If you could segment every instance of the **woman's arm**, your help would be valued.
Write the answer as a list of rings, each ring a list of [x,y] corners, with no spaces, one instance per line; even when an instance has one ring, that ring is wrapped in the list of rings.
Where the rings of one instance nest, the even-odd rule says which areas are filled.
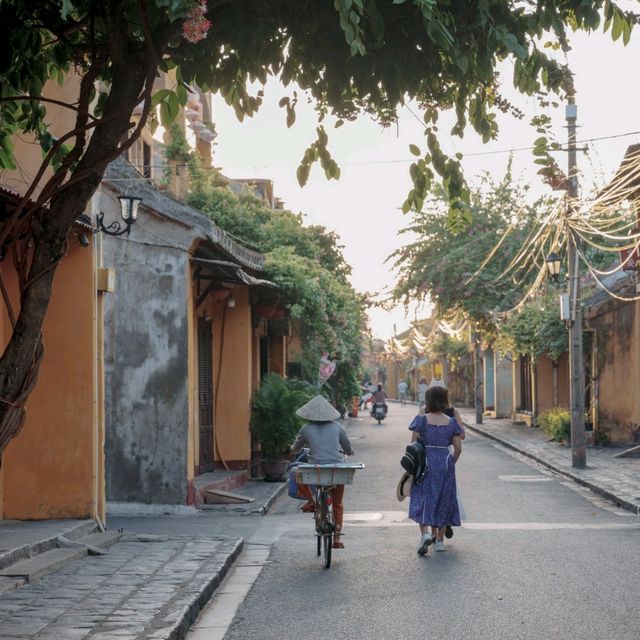
[[[454,462],[457,462],[461,454],[462,448],[461,440],[461,436],[453,436],[452,440],[453,450],[453,454]]]
[[[461,417],[457,409],[455,407],[453,408],[454,412],[454,417],[456,421],[460,427],[462,431],[462,433],[460,436],[461,439],[464,440],[466,436],[465,428]]]
[[[418,441],[417,440],[419,436],[419,433],[416,431],[412,431],[411,443],[412,442]]]

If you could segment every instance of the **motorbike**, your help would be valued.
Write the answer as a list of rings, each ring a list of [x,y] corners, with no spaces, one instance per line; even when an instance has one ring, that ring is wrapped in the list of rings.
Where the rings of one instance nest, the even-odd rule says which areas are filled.
[[[386,416],[386,411],[384,403],[374,402],[371,410],[371,414],[377,421],[379,425]]]

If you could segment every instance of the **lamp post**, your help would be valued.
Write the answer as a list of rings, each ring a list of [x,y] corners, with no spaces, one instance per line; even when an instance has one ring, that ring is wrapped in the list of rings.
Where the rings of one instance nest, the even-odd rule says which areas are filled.
[[[142,198],[133,196],[118,196],[121,208],[121,218],[125,225],[123,228],[118,220],[107,226],[104,225],[104,213],[100,212],[97,217],[98,229],[108,235],[114,236],[129,235],[131,227],[136,221],[138,214],[138,209]]]

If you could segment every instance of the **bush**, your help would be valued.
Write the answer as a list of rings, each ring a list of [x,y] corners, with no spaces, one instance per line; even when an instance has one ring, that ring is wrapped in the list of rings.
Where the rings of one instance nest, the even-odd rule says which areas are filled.
[[[555,407],[544,412],[537,417],[536,421],[536,425],[542,428],[547,436],[558,442],[569,442],[571,431],[571,418],[569,410],[563,407]]]
[[[303,381],[295,379],[285,379],[274,373],[270,373],[263,377],[261,386],[254,394],[252,404],[251,432],[260,444],[265,458],[271,461],[282,460],[304,421],[296,415],[295,411],[318,393],[317,388]]]

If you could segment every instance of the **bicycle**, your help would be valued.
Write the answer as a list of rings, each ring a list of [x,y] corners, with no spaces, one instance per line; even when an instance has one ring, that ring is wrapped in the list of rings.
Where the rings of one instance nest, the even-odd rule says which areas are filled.
[[[315,485],[314,499],[316,508],[314,518],[317,541],[317,556],[323,555],[325,569],[330,567],[334,537],[336,533],[335,516],[333,508],[333,488],[337,485],[353,484],[354,471],[365,468],[363,463],[340,463],[323,465],[303,464],[296,466],[297,482],[300,484]]]

